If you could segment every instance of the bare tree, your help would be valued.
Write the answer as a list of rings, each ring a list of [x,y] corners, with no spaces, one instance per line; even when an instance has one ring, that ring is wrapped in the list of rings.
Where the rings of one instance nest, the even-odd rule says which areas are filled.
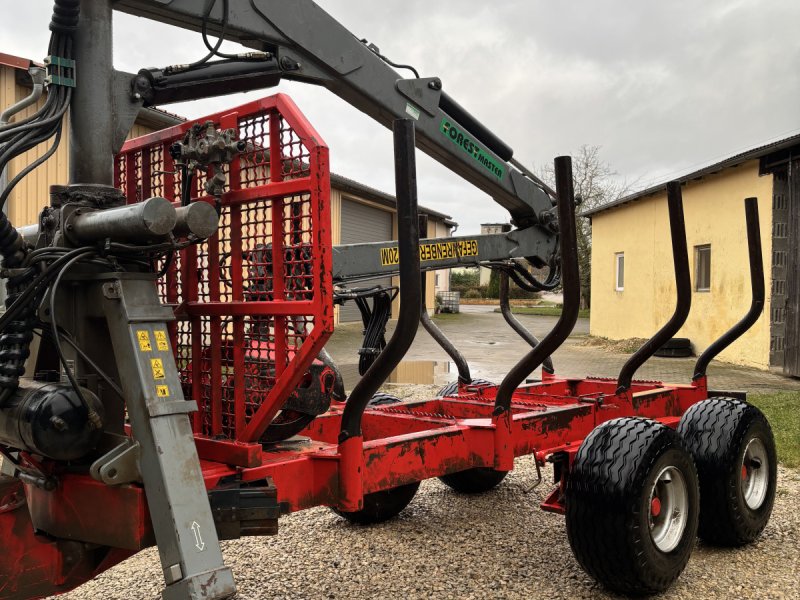
[[[634,186],[623,179],[620,179],[619,174],[601,158],[600,146],[583,144],[573,155],[573,181],[576,198],[580,203],[576,223],[577,239],[581,284],[581,303],[583,308],[589,308],[591,303],[591,255],[592,239],[591,224],[590,219],[580,216],[580,213],[617,200],[630,193]],[[554,176],[553,167],[549,165],[540,170],[540,177],[554,188]]]

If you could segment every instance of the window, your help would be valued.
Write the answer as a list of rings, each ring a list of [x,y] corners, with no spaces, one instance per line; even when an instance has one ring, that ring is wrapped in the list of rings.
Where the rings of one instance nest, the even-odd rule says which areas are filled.
[[[615,256],[615,287],[616,291],[624,291],[624,253],[616,253]]]
[[[709,292],[711,280],[710,274],[711,266],[711,245],[695,246],[695,291],[700,292]]]

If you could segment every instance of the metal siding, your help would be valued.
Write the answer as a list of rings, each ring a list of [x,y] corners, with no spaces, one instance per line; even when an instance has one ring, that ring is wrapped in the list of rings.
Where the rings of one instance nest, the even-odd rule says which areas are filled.
[[[345,198],[341,198],[340,205],[340,244],[347,244],[384,241],[393,239],[392,232],[392,213]],[[339,309],[339,322],[360,322],[360,314],[354,302],[350,302]],[[364,285],[391,285],[391,277],[367,281]]]
[[[16,226],[22,226],[36,222],[41,209],[49,203],[49,187],[54,184],[67,184],[69,175],[68,155],[69,141],[69,117],[65,117],[60,145],[55,154],[42,165],[32,172],[17,185],[8,200],[8,212],[11,222]],[[30,89],[17,84],[15,70],[8,67],[0,67],[0,108],[5,108],[29,95]],[[9,180],[48,150],[50,144],[41,144],[10,162],[7,175]],[[37,104],[29,107],[16,116],[15,120],[27,117],[40,108],[46,98],[46,94]],[[135,137],[154,131],[150,128],[137,124],[133,128],[129,137]]]
[[[792,260],[789,251],[789,238],[788,234],[790,193],[788,172],[786,169],[775,172],[772,205],[773,220],[772,239],[773,243],[771,273],[771,301],[770,366],[783,368],[784,364],[787,327],[787,281],[788,269],[797,259]]]
[[[786,271],[785,296],[784,304],[786,308],[785,320],[786,324],[784,346],[783,374],[796,377],[800,375],[800,275],[798,271],[800,267],[798,257],[800,253],[800,160],[792,160],[789,166],[788,189],[788,209],[787,232],[788,265]]]
[[[9,198],[9,218],[14,225],[21,226],[37,222],[39,211],[48,203],[49,185],[57,183],[66,183],[68,175],[67,159],[69,139],[68,126],[64,126],[59,147],[53,156],[23,179],[15,188]],[[9,166],[9,179],[13,178],[29,164],[45,154],[50,144],[44,143],[15,158]],[[33,114],[44,104],[46,94],[37,103],[18,114],[15,120],[24,118]],[[29,94],[30,90],[16,85],[15,100],[20,100]]]

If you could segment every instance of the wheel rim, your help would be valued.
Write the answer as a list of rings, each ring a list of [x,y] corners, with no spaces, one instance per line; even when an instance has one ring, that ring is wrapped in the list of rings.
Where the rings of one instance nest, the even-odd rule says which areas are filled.
[[[768,457],[765,445],[759,438],[753,438],[749,442],[745,450],[740,471],[740,486],[745,503],[752,511],[761,507],[766,499],[769,481],[769,468]]]
[[[680,542],[686,527],[688,516],[688,490],[685,479],[680,470],[673,466],[668,466],[661,470],[656,478],[650,494],[648,507],[650,534],[655,545],[660,551],[665,553],[674,550]]]

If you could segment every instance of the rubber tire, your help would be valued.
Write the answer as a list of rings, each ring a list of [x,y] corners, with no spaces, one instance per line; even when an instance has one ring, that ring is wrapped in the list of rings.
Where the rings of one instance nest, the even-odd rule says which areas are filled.
[[[566,525],[569,542],[576,558],[586,572],[607,588],[627,595],[647,595],[665,591],[684,570],[695,543],[699,512],[699,488],[697,472],[690,454],[678,434],[662,424],[641,418],[620,418],[602,424],[594,429],[582,444],[576,456],[566,487]],[[649,529],[650,491],[660,470],[669,465],[677,467],[684,477],[687,488],[689,513],[683,534],[675,549],[665,554],[654,545]]]
[[[691,350],[691,342],[689,338],[669,338],[661,347],[661,349],[687,349]]]
[[[338,509],[332,508],[335,513],[352,523],[359,525],[371,525],[381,523],[392,519],[408,506],[416,494],[420,486],[420,481],[401,486],[364,495],[362,510],[351,512],[345,512]]]
[[[388,405],[399,403],[401,402],[400,398],[394,395],[388,393],[380,392],[376,392],[372,397],[368,403],[368,407],[372,407]]]
[[[363,509],[348,513],[332,507],[333,512],[352,523],[360,525],[369,525],[381,523],[391,519],[398,515],[412,501],[420,486],[420,482],[413,483],[365,495],[363,501]],[[396,396],[382,392],[376,392],[368,403],[368,407],[382,406],[396,404],[402,401]]]
[[[454,381],[449,383],[440,389],[437,395],[439,398],[449,396],[454,397],[458,395],[458,381]],[[493,382],[483,379],[472,379],[470,385],[485,386],[495,386]]]
[[[439,477],[440,481],[455,491],[460,493],[471,494],[477,494],[486,492],[495,488],[504,480],[508,473],[507,471],[499,471],[489,467],[478,467],[441,476]]]
[[[318,416],[291,410],[289,411],[282,411],[270,425],[269,425],[260,439],[261,444],[268,445],[275,444],[289,439],[297,435],[309,425]],[[290,416],[290,420],[284,420],[280,417]]]
[[[757,539],[766,526],[773,508],[777,482],[777,456],[773,434],[767,419],[759,409],[738,399],[719,397],[700,402],[692,406],[681,419],[678,430],[696,462],[700,478],[701,499],[699,536],[708,543],[726,546],[741,546]],[[755,437],[761,438],[767,452],[769,463],[769,477],[766,496],[760,507],[754,511],[748,507],[741,492],[741,465],[747,444]]]
[[[682,358],[691,357],[693,354],[691,348],[661,348],[654,353],[654,356],[668,358]]]

